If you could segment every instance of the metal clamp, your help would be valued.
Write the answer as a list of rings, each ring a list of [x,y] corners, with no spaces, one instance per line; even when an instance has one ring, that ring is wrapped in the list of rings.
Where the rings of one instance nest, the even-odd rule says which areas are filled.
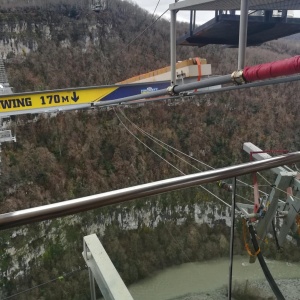
[[[246,82],[243,77],[243,70],[236,70],[238,71],[234,71],[231,75],[231,78],[235,84],[240,85],[245,84]]]
[[[175,92],[174,89],[177,85],[172,85],[174,86],[169,86],[167,89],[168,94],[171,96],[177,95],[179,94]]]

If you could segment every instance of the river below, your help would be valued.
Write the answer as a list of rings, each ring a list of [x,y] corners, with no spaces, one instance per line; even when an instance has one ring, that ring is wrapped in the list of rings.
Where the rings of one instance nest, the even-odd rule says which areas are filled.
[[[223,258],[204,262],[187,263],[158,272],[151,277],[130,286],[129,289],[132,295],[135,300],[161,300],[174,299],[184,295],[200,294],[209,295],[228,284],[229,263],[228,259]],[[233,281],[244,282],[247,280],[250,282],[255,281],[261,282],[265,286],[266,280],[257,260],[254,264],[249,264],[248,257],[240,256],[235,256],[233,266]],[[268,266],[275,280],[278,279],[300,279],[300,263],[290,263],[278,261],[267,260]],[[293,294],[300,295],[300,289],[299,284],[292,283],[290,288],[293,289]],[[203,297],[193,298],[192,296],[180,298],[181,299],[204,299]],[[286,282],[282,282],[278,285],[286,285]],[[208,299],[218,299],[217,295],[216,296]]]

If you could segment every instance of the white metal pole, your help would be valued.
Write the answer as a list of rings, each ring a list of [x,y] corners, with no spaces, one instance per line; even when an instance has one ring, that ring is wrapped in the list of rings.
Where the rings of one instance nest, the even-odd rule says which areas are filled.
[[[175,10],[170,10],[171,16],[171,20],[170,27],[171,25],[170,32],[170,55],[171,79],[171,85],[177,84],[176,83],[176,17],[177,11]]]
[[[229,273],[229,277],[228,296],[228,300],[231,300],[232,292],[232,283],[233,263],[233,253],[234,241],[234,237],[235,217],[235,212],[236,204],[235,206],[236,198],[236,177],[233,178],[232,191],[232,197],[231,216],[231,227],[230,246],[230,258]]]
[[[247,42],[247,34],[248,20],[248,16],[249,0],[241,0],[241,7],[240,20],[239,39],[238,61],[238,70],[240,70],[244,68],[245,64],[245,57]]]

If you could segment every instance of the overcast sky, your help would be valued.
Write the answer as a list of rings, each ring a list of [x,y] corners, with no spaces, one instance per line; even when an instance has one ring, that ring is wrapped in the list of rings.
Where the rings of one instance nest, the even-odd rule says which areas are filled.
[[[159,0],[161,1],[155,0],[131,0],[136,3],[141,7],[147,10],[148,10],[152,15],[154,11],[158,2],[159,2],[155,14],[159,17],[164,11],[168,9],[170,4],[175,3],[175,1],[173,0]],[[214,17],[214,12],[211,11],[207,12],[199,12],[198,10],[197,15],[197,24],[199,25],[206,22]],[[190,16],[190,12],[179,11],[177,14],[177,20],[180,21],[188,22],[189,24]],[[165,15],[167,19],[170,19],[170,12],[167,12]]]

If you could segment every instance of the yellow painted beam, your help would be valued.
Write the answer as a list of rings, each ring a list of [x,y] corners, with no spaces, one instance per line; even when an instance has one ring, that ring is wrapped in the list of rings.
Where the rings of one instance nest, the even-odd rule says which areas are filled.
[[[0,96],[0,113],[9,113],[22,110],[43,109],[66,106],[69,105],[76,105],[90,103],[94,102],[99,101],[107,95],[118,89],[118,86],[110,86],[108,87],[98,87],[82,88],[78,88],[63,90],[57,90],[40,92],[26,93],[22,93]]]

